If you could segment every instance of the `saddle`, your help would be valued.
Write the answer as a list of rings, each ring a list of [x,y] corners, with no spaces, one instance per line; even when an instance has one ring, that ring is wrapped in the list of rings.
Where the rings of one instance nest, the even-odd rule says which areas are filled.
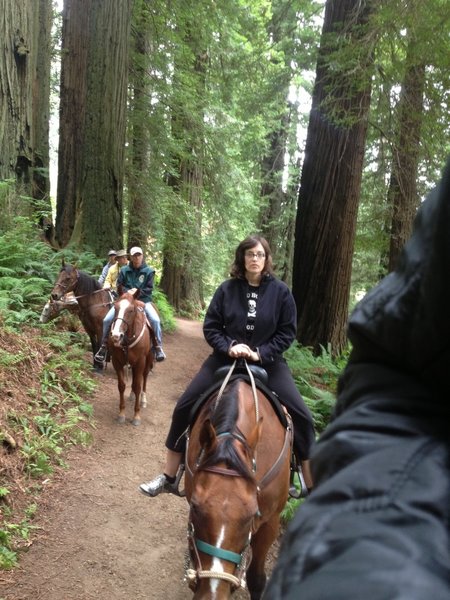
[[[271,390],[267,387],[268,379],[267,373],[263,368],[256,365],[249,365],[251,371],[254,377],[256,388],[260,390],[268,399],[271,404],[274,411],[285,429],[289,425],[285,410],[280,401],[278,396]],[[191,410],[189,420],[190,424],[194,423],[200,410],[207,399],[219,390],[230,369],[230,366],[222,366],[215,373],[215,383],[206,390],[198,399]],[[238,379],[242,379],[251,385],[250,377],[245,368],[238,366],[230,377],[229,382],[230,383]]]

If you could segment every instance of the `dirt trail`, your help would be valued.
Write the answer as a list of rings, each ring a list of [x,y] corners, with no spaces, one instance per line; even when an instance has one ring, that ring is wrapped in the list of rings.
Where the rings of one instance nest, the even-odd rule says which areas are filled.
[[[75,449],[69,455],[69,470],[49,484],[45,493],[46,507],[38,516],[37,523],[42,529],[38,537],[21,560],[20,567],[11,573],[0,573],[0,598],[6,600],[141,600],[181,600],[192,596],[183,580],[186,544],[187,500],[166,494],[150,500],[137,491],[139,483],[160,471],[164,457],[164,440],[176,400],[209,352],[203,337],[200,323],[179,319],[176,333],[165,335],[166,361],[155,365],[153,372],[149,377],[149,405],[143,412],[142,425],[136,428],[129,423],[121,427],[114,422],[118,407],[118,395],[114,371],[109,365],[92,401],[95,412],[96,427],[93,444],[87,449]],[[133,416],[130,404],[128,417]]]

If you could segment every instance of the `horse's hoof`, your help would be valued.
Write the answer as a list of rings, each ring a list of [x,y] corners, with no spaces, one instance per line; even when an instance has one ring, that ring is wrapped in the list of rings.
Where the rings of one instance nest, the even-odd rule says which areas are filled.
[[[124,416],[119,416],[117,419],[117,423],[120,424],[125,424],[126,420]]]
[[[133,419],[132,421],[132,425],[138,427],[136,426],[140,426],[141,422],[140,419]]]

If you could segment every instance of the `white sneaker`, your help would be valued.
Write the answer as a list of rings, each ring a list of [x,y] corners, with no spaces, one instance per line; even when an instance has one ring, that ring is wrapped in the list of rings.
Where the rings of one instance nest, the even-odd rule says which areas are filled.
[[[175,485],[168,482],[166,477],[164,474],[160,474],[149,482],[143,483],[139,486],[139,489],[142,493],[151,497],[155,497],[161,493],[176,493],[176,489]]]

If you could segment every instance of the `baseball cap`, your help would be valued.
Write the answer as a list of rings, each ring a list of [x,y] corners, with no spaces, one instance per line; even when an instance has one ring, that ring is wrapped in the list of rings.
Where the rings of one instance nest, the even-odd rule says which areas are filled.
[[[141,248],[139,247],[132,247],[129,252],[130,256],[132,256],[136,254],[143,254],[143,252]]]
[[[108,252],[108,256],[112,256],[117,254],[115,250],[111,250]]]
[[[121,257],[127,256],[127,253],[125,249],[120,249],[116,254],[116,258]]]

